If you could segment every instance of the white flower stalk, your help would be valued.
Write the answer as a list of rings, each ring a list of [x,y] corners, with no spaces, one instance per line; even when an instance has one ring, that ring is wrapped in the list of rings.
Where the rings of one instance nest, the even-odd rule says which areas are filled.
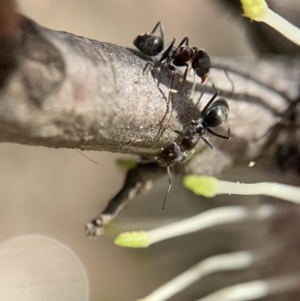
[[[300,204],[300,189],[299,187],[276,183],[264,182],[251,184],[237,183],[226,181],[219,180],[216,178],[208,176],[186,176],[183,181],[185,187],[191,190],[198,195],[202,195],[206,197],[213,197],[219,194],[226,194],[249,195],[264,195]]]
[[[269,205],[261,205],[255,210],[251,210],[244,206],[227,206],[215,208],[201,213],[192,217],[151,230],[147,231],[138,231],[122,233],[115,240],[115,244],[124,247],[141,248],[145,248],[160,241],[195,232],[214,226],[218,225],[234,223],[241,221],[247,218],[252,218],[261,219],[268,218],[273,212],[273,207]]]
[[[162,286],[144,298],[138,301],[165,301],[207,275],[217,272],[237,270],[246,268],[252,265],[255,259],[253,253],[249,251],[243,251],[241,252],[236,252],[227,254],[223,254],[207,258],[178,276]]]
[[[299,290],[300,281],[300,277],[297,275],[292,275],[288,276],[285,276],[267,279],[248,282],[224,288],[205,297],[196,301],[241,301],[256,300],[268,296],[296,290]]]
[[[249,18],[256,21],[265,23],[272,27],[294,43],[300,46],[300,29],[290,23],[285,19],[270,9],[268,7],[267,3],[263,0],[241,0],[243,11],[244,9],[244,15]]]

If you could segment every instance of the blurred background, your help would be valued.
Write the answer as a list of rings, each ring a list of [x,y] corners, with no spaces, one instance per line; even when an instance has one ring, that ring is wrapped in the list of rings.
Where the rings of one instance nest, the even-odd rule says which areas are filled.
[[[75,296],[65,290],[62,300],[89,300],[93,301],[108,300],[135,300],[148,294],[154,289],[203,258],[222,252],[248,248],[252,246],[269,243],[265,240],[267,231],[262,224],[250,226],[252,231],[239,232],[249,228],[231,228],[225,237],[221,230],[208,230],[200,236],[190,236],[156,245],[146,250],[121,249],[113,244],[113,239],[120,231],[150,228],[177,219],[195,214],[208,207],[205,202],[180,189],[180,180],[176,178],[169,199],[167,214],[161,212],[161,203],[167,187],[167,178],[162,179],[147,196],[132,201],[109,228],[106,235],[96,240],[89,240],[84,233],[84,224],[96,216],[121,186],[125,175],[115,166],[115,159],[125,156],[102,152],[84,152],[101,165],[96,165],[72,150],[31,147],[1,143],[0,148],[0,226],[0,264],[6,263],[6,273],[0,281],[0,297],[5,283],[11,295],[6,301],[17,300],[27,301],[46,300],[43,289],[48,290],[41,284],[35,284],[35,290],[39,286],[40,298],[33,292],[33,282],[28,280],[24,260],[31,260],[37,264],[43,260],[47,263],[42,274],[37,274],[45,283],[49,280],[45,274],[60,275],[62,281],[70,281],[70,275],[76,275],[75,283],[79,293]],[[132,42],[137,35],[151,30],[159,20],[163,21],[167,41],[174,37],[179,40],[188,33],[191,43],[205,49],[212,56],[253,57],[253,53],[243,29],[226,9],[209,0],[170,1],[150,1],[130,0],[126,1],[80,0],[18,0],[20,12],[46,27],[128,47],[133,47]],[[191,290],[173,298],[172,300],[194,300],[241,277],[233,276],[210,278],[202,285],[194,286]],[[233,169],[226,174],[228,178],[239,175],[242,181],[247,181],[251,176],[249,170]],[[254,170],[256,181],[265,179],[265,175],[259,170]],[[46,252],[49,242],[53,247],[54,252]],[[24,239],[35,240],[33,245],[24,243]],[[221,204],[224,199],[218,199],[213,204]],[[50,300],[60,300],[54,293]],[[61,290],[57,290],[58,295],[62,297]],[[11,239],[23,237],[20,241]],[[19,258],[16,262],[15,251]],[[245,279],[252,278],[245,274]]]

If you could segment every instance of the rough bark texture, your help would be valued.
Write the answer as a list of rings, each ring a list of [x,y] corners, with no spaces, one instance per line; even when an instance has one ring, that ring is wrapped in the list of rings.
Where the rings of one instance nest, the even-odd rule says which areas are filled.
[[[159,121],[163,120],[168,121],[174,128],[181,129],[186,128],[190,122],[176,105],[177,103],[195,119],[200,113],[200,109],[212,95],[213,88],[203,85],[197,85],[192,101],[187,95],[192,83],[186,83],[182,93],[173,94],[172,117],[165,116],[171,75],[167,68],[155,69],[144,76],[142,72],[148,59],[134,50],[44,28],[24,17],[20,16],[20,26],[12,37],[14,61],[9,73],[1,74],[1,81],[6,83],[0,90],[0,141],[51,147],[62,147],[112,151],[153,157],[163,147],[176,139],[176,135],[169,129],[163,131]],[[298,97],[299,69],[299,59],[277,58],[266,58],[255,62],[247,62],[235,59],[213,59],[212,64],[217,69],[212,69],[209,81],[215,85],[228,100],[230,111],[228,122],[232,132],[233,139],[229,142],[211,138],[212,142],[219,148],[241,157],[254,157],[260,154],[265,139],[258,139],[275,123],[277,115],[285,110],[290,101]],[[218,160],[218,156],[223,156],[203,148],[202,161],[206,163],[196,167],[198,172],[214,173],[209,160]],[[229,70],[229,75],[234,84],[234,91],[224,72],[220,69]],[[178,78],[175,78],[175,89],[180,89]],[[216,169],[222,169],[221,165],[214,164]]]

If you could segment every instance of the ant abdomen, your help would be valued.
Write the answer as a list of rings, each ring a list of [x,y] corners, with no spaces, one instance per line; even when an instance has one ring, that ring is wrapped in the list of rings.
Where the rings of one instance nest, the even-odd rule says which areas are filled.
[[[202,81],[202,84],[206,79],[207,77],[211,66],[210,62],[210,58],[208,54],[202,49],[199,49],[192,61],[192,69],[194,70],[198,77],[200,77]]]
[[[203,118],[205,123],[208,127],[217,127],[224,123],[227,120],[229,112],[229,107],[225,99],[221,98],[220,98],[212,104],[210,108],[208,110]]]

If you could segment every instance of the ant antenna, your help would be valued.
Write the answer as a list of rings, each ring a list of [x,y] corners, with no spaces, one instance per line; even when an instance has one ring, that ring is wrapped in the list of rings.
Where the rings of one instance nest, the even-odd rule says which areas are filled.
[[[90,161],[98,165],[100,165],[100,164],[87,156],[81,152],[77,150],[75,150],[76,152]]]
[[[165,38],[164,40],[164,27],[162,22],[160,20],[155,26],[151,33],[153,34],[156,30],[159,26],[160,33],[161,35],[161,37],[164,43]]]
[[[216,67],[212,67],[211,65],[211,69],[216,69],[224,71],[226,77],[230,83],[232,88],[231,92],[233,96],[234,92],[235,87],[234,89],[234,83],[232,79],[231,79],[229,75],[228,70],[224,69],[220,69]],[[214,88],[214,89],[218,90],[216,89],[214,83],[212,83],[212,85]]]
[[[162,210],[165,211],[167,198],[169,193],[171,189],[171,177],[170,166],[167,166],[167,170],[169,182],[169,185],[164,199],[163,204]]]
[[[232,87],[232,96],[234,93],[234,84],[232,80],[229,75],[228,70],[224,70],[224,72],[226,76]]]
[[[183,108],[176,102],[176,106],[180,109],[183,114],[192,121],[194,120],[189,114],[185,112]]]
[[[208,86],[207,85],[208,81],[204,84],[202,85],[205,86],[205,90],[203,91],[202,92],[199,97],[196,104],[196,107],[198,107],[203,96],[207,90]]]

